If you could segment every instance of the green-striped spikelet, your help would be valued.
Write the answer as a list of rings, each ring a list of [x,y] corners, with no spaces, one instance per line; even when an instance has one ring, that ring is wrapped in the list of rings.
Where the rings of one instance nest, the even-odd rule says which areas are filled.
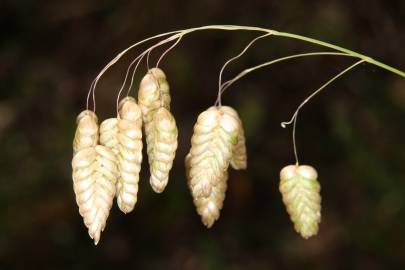
[[[247,160],[246,141],[243,126],[241,126],[240,131],[238,135],[238,142],[234,150],[232,158],[230,163],[233,169],[238,170],[243,170],[247,168]]]
[[[194,127],[194,133],[191,140],[191,148],[187,163],[189,163],[188,178],[188,182],[191,193],[198,212],[202,217],[202,221],[207,227],[211,227],[215,221],[219,216],[219,210],[221,209],[223,200],[225,197],[227,174],[227,170],[233,155],[234,150],[238,142],[238,135],[240,131],[240,120],[229,110],[233,110],[226,106],[212,107],[200,114]]]
[[[88,147],[77,152],[72,160],[73,176],[74,191],[76,195],[76,200],[81,215],[88,230],[89,235],[93,239],[95,244],[99,243],[101,233],[105,228],[107,219],[111,208],[116,191],[116,182],[118,175],[117,161],[114,153],[107,147],[99,145],[93,147]]]
[[[76,121],[77,123],[77,127],[73,143],[73,149],[75,153],[84,148],[96,146],[98,143],[98,120],[96,115],[94,112],[87,110],[81,112],[78,116]]]
[[[232,157],[230,163],[233,169],[238,170],[246,169],[247,167],[247,160],[246,141],[244,131],[244,130],[241,119],[239,117],[238,113],[232,108],[228,106],[224,106],[223,105],[222,110],[224,110],[229,114],[233,116],[237,119],[238,119],[240,126],[238,136],[238,142],[234,149]]]
[[[154,114],[152,122],[152,127],[150,130],[150,136],[153,140],[148,141],[148,156],[153,157],[153,158],[149,160],[150,164],[150,184],[155,192],[160,193],[164,190],[168,182],[169,172],[172,167],[173,162],[178,143],[177,140],[178,132],[175,120],[171,113],[166,108],[162,107]]]
[[[305,165],[298,166],[294,165],[290,165],[283,168],[280,173],[280,184],[279,188],[285,205],[296,230],[299,233],[306,239],[317,234],[320,221],[321,221],[321,206],[320,185],[317,179],[317,172],[313,167]]]

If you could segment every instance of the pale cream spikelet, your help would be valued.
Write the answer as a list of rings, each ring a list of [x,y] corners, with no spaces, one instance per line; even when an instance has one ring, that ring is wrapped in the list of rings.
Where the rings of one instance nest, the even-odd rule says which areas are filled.
[[[100,126],[100,144],[110,148],[116,155],[118,152],[118,144],[119,144],[117,136],[118,132],[118,125],[119,119],[117,118],[110,118],[103,121]]]
[[[118,206],[122,212],[127,213],[132,211],[137,201],[138,186],[139,180],[139,176],[142,160],[142,150],[143,146],[142,141],[142,115],[140,107],[133,98],[127,97],[120,102],[119,109],[118,134],[117,132],[118,146],[118,161],[120,173],[120,176],[117,182],[117,202]]]
[[[153,164],[153,152],[151,148],[152,143],[154,139],[154,132],[150,132],[153,128],[153,124],[152,122],[154,115],[160,107],[163,107],[170,111],[170,103],[171,101],[169,85],[167,81],[166,76],[162,70],[158,68],[152,68],[146,74],[141,81],[140,86],[138,92],[138,101],[142,111],[142,115],[144,126],[146,140],[149,165]]]
[[[152,122],[151,135],[152,140],[148,141],[148,155],[154,158],[149,160],[150,166],[150,184],[155,192],[160,193],[164,190],[168,182],[169,172],[172,166],[178,144],[177,140],[178,132],[175,120],[172,114],[165,108],[161,107],[155,114]]]
[[[231,165],[233,169],[238,170],[243,170],[247,168],[247,159],[246,142],[243,125],[241,120],[239,117],[238,113],[232,108],[228,106],[224,106],[221,108],[231,115],[238,119],[240,124],[238,136],[238,142],[233,152],[232,158],[230,162]]]
[[[89,236],[93,239],[95,244],[99,242],[101,233],[104,229],[106,224],[116,191],[116,183],[118,175],[117,161],[115,155],[112,150],[104,146],[98,145],[94,147],[89,147],[81,150],[76,153],[72,161],[74,191],[76,196],[76,200],[80,214],[83,218],[85,224],[88,229]]]
[[[305,165],[298,166],[296,165],[290,165],[283,168],[280,173],[280,184],[279,188],[282,195],[283,200],[294,226],[295,230],[302,235],[303,238],[307,239],[312,236],[317,234],[321,217],[321,206],[320,185],[317,179],[317,172],[313,167]]]
[[[84,148],[96,146],[98,143],[98,120],[96,114],[92,111],[86,110],[81,112],[78,116],[76,121],[77,127],[73,143],[73,149],[75,153]]]
[[[197,212],[201,217],[202,223],[208,228],[212,227],[215,221],[219,219],[221,209],[222,209],[227,187],[228,172],[225,170],[219,178],[217,185],[213,186],[210,195],[207,197],[197,197],[192,199],[196,208]],[[189,172],[190,168],[190,159],[192,155],[188,154],[185,159],[186,174],[187,176],[189,186],[191,189]]]
[[[225,105],[220,107],[212,107],[200,114],[194,127],[194,133],[191,140],[190,161],[190,179],[189,184],[194,199],[201,197],[206,197],[210,196],[213,187],[217,185],[223,178],[224,171],[228,169],[233,153],[234,149],[237,144],[240,125],[238,119],[233,115],[228,113]]]

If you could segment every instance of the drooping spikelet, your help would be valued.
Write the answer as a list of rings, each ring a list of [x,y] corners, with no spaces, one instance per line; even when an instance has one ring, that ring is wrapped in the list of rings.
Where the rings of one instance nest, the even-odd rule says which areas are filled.
[[[148,141],[148,156],[153,157],[153,158],[149,160],[150,164],[150,171],[151,175],[150,179],[150,183],[154,191],[158,193],[162,192],[165,188],[168,182],[169,172],[172,167],[173,162],[178,143],[177,140],[178,132],[175,120],[171,113],[166,108],[162,107],[156,111],[156,112],[151,123],[150,136],[153,139]]]
[[[79,211],[84,220],[85,225],[88,229],[88,233],[96,245],[99,241],[101,232],[104,230],[109,213],[112,205],[116,190],[116,182],[118,174],[116,155],[107,147],[98,145],[94,147],[89,147],[81,150],[76,153],[72,161],[74,191],[76,195],[76,201],[79,207]]]
[[[98,143],[98,121],[97,117],[94,112],[87,110],[81,112],[78,116],[76,121],[77,123],[77,127],[73,143],[73,149],[75,153],[84,148],[96,146]]]
[[[210,228],[219,217],[221,209],[222,209],[227,187],[228,172],[224,171],[222,175],[219,178],[217,185],[212,187],[212,191],[208,197],[200,196],[192,199],[196,207],[197,212],[201,217],[202,222],[206,227]],[[186,173],[188,181],[190,187],[190,178],[189,174],[190,166],[190,159],[192,155],[188,154],[185,159],[185,163]]]
[[[305,165],[298,166],[296,165],[290,165],[283,168],[280,173],[280,184],[279,188],[282,195],[283,200],[291,219],[294,224],[295,230],[302,235],[302,237],[306,239],[317,234],[320,221],[321,221],[321,206],[320,185],[317,179],[317,172],[313,167]]]
[[[141,109],[133,98],[128,97],[121,101],[119,107],[119,112],[120,118],[118,122],[118,161],[120,173],[120,176],[117,182],[117,204],[122,212],[127,213],[132,211],[137,201],[138,186],[139,180],[139,173],[141,168],[142,158],[142,150],[143,146],[142,141],[142,116]]]
[[[207,227],[211,227],[216,219],[218,219],[223,200],[225,196],[227,175],[227,171],[235,148],[238,142],[238,135],[240,131],[240,121],[234,114],[229,112],[230,108],[225,105],[220,107],[212,107],[200,114],[194,127],[194,133],[191,140],[191,147],[189,161],[188,183],[198,212],[202,217],[202,221]]]
[[[118,160],[119,176],[117,183],[117,204],[122,212],[127,213],[132,211],[137,201],[137,197],[139,178],[139,173],[141,168],[142,156],[142,114],[140,108],[133,97],[127,97],[119,103],[119,118],[111,118],[103,121],[100,127],[100,143],[105,146],[110,148],[116,155]]]
[[[171,100],[169,90],[169,85],[166,79],[166,77],[162,70],[158,68],[151,68],[148,72],[143,78],[140,84],[138,95],[138,100],[141,108],[147,144],[148,146],[153,139],[152,132],[150,132],[152,122],[154,115],[159,108],[163,107],[170,111],[170,104]],[[149,165],[153,159],[148,153]]]

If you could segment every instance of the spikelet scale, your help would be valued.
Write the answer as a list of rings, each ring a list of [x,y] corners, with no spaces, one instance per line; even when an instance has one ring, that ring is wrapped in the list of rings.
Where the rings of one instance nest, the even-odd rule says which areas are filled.
[[[96,146],[98,143],[98,121],[97,117],[94,112],[87,110],[81,112],[78,116],[76,121],[77,127],[73,143],[73,149],[75,153],[84,148]]]

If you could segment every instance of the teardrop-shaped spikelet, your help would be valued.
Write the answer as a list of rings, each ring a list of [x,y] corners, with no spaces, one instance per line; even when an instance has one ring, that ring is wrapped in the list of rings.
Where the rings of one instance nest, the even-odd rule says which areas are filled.
[[[73,146],[74,153],[75,153],[84,148],[96,146],[98,143],[98,121],[97,117],[94,112],[87,110],[81,112],[78,116],[76,121],[77,123],[77,127],[74,139]]]
[[[151,136],[152,140],[148,141],[148,155],[154,158],[149,160],[150,162],[150,171],[151,175],[150,180],[150,184],[155,192],[160,193],[164,190],[168,182],[169,172],[172,167],[173,162],[178,143],[177,140],[178,132],[175,120],[171,113],[166,108],[162,107],[157,110],[152,121]]]
[[[153,144],[155,140],[154,135],[155,136],[153,119],[158,109],[162,107],[170,111],[170,103],[171,101],[169,89],[169,85],[167,81],[166,76],[162,70],[158,68],[151,68],[148,72],[143,78],[140,84],[138,95],[138,100],[142,111],[142,115],[144,126],[146,140],[149,165],[152,171],[152,165],[154,162],[154,157]],[[161,188],[155,189],[155,184],[151,184],[155,191]],[[152,177],[150,182],[152,183]],[[154,182],[157,179],[153,179]]]
[[[219,178],[217,185],[212,187],[212,191],[208,197],[197,197],[192,199],[196,207],[198,213],[201,217],[202,223],[208,228],[212,227],[215,221],[219,218],[220,214],[220,210],[222,209],[227,187],[228,172],[224,171],[222,175]],[[186,173],[188,181],[190,187],[190,178],[189,174],[190,166],[190,159],[191,155],[189,153],[185,159],[185,163]]]
[[[194,127],[194,133],[191,140],[191,147],[189,161],[189,187],[193,197],[195,204],[204,224],[208,227],[212,226],[214,221],[219,217],[219,211],[222,206],[222,201],[225,196],[227,172],[235,147],[238,141],[238,135],[240,131],[240,122],[234,114],[229,112],[229,107],[222,106],[220,107],[212,107],[200,114]],[[202,205],[209,207],[213,212],[201,209],[205,209]],[[217,201],[217,205],[213,207],[214,201]],[[218,209],[217,214],[213,209]]]
[[[137,201],[138,186],[139,180],[139,173],[141,168],[142,158],[142,150],[143,146],[142,141],[142,115],[140,107],[133,98],[127,97],[120,102],[119,111],[120,118],[118,122],[118,161],[120,173],[120,176],[117,182],[117,203],[121,211],[125,213],[128,213],[132,211]]]
[[[290,165],[283,168],[280,173],[280,184],[279,188],[285,205],[292,221],[297,232],[301,234],[303,238],[307,239],[312,236],[317,234],[320,221],[321,221],[321,206],[320,185],[317,179],[317,172],[313,167],[305,165],[298,166],[294,165]]]
[[[116,182],[118,174],[117,162],[115,154],[109,148],[98,145],[96,146],[83,149],[76,153],[72,161],[73,175],[74,191],[76,195],[76,201],[79,207],[79,211],[88,230],[89,235],[93,239],[95,244],[99,242],[101,233],[105,228],[107,219],[112,205],[116,190]]]
[[[233,169],[238,170],[243,170],[247,168],[247,159],[246,142],[243,125],[241,120],[239,117],[238,113],[232,108],[228,106],[223,106],[222,109],[231,115],[238,119],[240,126],[238,136],[238,142],[233,152],[232,158],[230,162],[231,165]]]

